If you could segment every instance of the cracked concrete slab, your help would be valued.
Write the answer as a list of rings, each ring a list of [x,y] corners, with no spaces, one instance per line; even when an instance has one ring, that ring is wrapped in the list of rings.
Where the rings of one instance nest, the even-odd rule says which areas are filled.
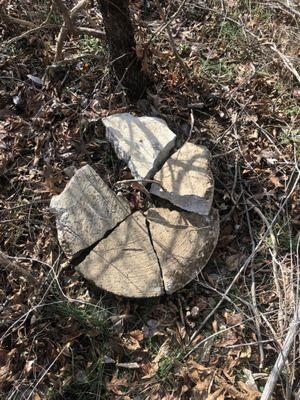
[[[150,117],[146,116],[142,117],[136,117],[128,113],[123,113],[110,116],[102,119],[103,123],[106,128],[106,136],[114,148],[116,153],[119,158],[126,162],[134,177],[141,178],[151,179],[168,157],[175,146],[176,135],[169,129],[165,121],[159,118]]]
[[[173,211],[163,208],[148,209],[147,214],[153,245],[159,261],[165,289],[167,294],[171,294],[183,287],[196,277],[208,262],[217,243],[219,234],[219,218],[217,210],[213,209],[208,216],[202,216],[193,213]]]
[[[60,245],[67,256],[71,258],[83,250],[84,250],[102,238],[105,234],[128,216],[131,212],[130,207],[126,200],[116,195],[90,166],[86,165],[78,170],[68,183],[61,194],[51,199],[50,208],[56,215],[58,238]]]
[[[213,176],[210,167],[210,152],[205,147],[195,145],[191,143],[186,143],[168,159],[160,170],[155,174],[154,179],[160,182],[162,187],[156,184],[152,184],[150,192],[155,195],[169,201],[176,206],[188,211],[204,215],[209,215],[213,201],[214,183]]]
[[[92,281],[98,286],[108,291],[121,296],[136,298],[152,297],[159,296],[165,293],[159,264],[151,243],[146,223],[146,219],[142,213],[138,211],[128,217],[110,233],[108,237],[104,238],[76,268],[86,278]]]
[[[77,171],[61,194],[52,198],[50,207],[56,214],[58,237],[60,244],[67,256],[71,258],[80,253],[83,260],[76,268],[87,279],[92,281],[101,288],[115,294],[131,298],[143,298],[171,294],[183,287],[198,275],[207,263],[216,245],[219,234],[219,214],[212,206],[214,183],[210,165],[210,153],[205,147],[187,143],[171,156],[175,141],[175,135],[169,129],[164,121],[156,118],[146,117],[137,118],[129,114],[118,114],[103,119],[107,137],[114,147],[118,156],[126,162],[136,178],[155,178],[162,186],[152,183],[150,193],[157,196],[157,204],[164,204],[159,198],[166,199],[177,207],[177,211],[160,207],[150,209],[144,214],[138,211],[132,214],[128,202],[113,192],[90,166],[86,166]]]

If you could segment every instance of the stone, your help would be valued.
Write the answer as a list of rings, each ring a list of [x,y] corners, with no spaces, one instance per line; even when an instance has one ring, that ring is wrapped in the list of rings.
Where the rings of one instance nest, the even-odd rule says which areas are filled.
[[[128,166],[135,178],[141,178],[152,179],[153,176],[169,156],[170,152],[174,149],[176,136],[168,127],[165,121],[161,119],[152,117],[136,117],[128,113],[123,113],[110,116],[102,119],[103,123],[106,128],[106,138],[112,145],[119,159],[122,159]]]
[[[165,290],[168,295],[183,287],[196,277],[198,273],[202,270],[207,263],[217,243],[219,234],[219,218],[218,213],[215,209],[211,209],[211,213],[207,216],[203,216],[194,213],[173,211],[163,208],[153,208],[148,210],[147,215],[152,242],[160,264]]]
[[[212,206],[214,186],[214,182],[210,166],[210,152],[205,147],[195,145],[191,143],[186,143],[168,159],[160,170],[155,174],[154,179],[160,182],[162,186],[152,183],[150,192],[161,198],[166,199],[176,206],[188,211],[204,215],[209,215]]]
[[[109,231],[126,218],[131,212],[130,207],[126,200],[117,195],[110,189],[96,172],[88,164],[78,170],[67,184],[63,192],[51,199],[50,207],[57,217],[57,223],[58,239],[61,246],[66,255],[71,258],[98,241]]]
[[[154,297],[164,294],[164,289],[159,264],[150,239],[146,219],[142,213],[138,211],[128,217],[94,248],[81,264],[76,267],[87,279],[93,281],[97,286],[115,294],[122,296],[135,298]]]

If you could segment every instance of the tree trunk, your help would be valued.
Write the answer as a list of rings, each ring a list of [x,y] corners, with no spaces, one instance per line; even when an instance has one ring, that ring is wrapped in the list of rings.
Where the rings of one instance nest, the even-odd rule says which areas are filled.
[[[118,80],[125,88],[128,97],[132,100],[137,100],[142,97],[145,92],[147,82],[147,78],[141,69],[141,62],[138,60],[135,49],[136,45],[133,28],[130,18],[128,0],[99,0],[100,8],[103,18],[112,66]]]

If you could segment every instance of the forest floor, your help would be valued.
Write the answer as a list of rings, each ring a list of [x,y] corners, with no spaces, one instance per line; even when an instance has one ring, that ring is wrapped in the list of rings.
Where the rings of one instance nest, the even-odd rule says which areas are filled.
[[[146,98],[132,105],[126,98],[120,86],[117,90],[110,73],[107,49],[102,39],[81,35],[69,35],[63,46],[63,60],[55,63],[56,43],[62,19],[57,10],[50,8],[50,2],[15,1],[1,1],[0,27],[0,248],[10,262],[0,262],[0,296],[1,304],[0,391],[2,399],[122,399],[126,400],[229,399],[259,399],[282,345],[299,299],[300,262],[299,257],[299,151],[300,131],[299,22],[300,8],[295,2],[282,0],[258,1],[161,1],[181,60],[174,54],[166,29],[158,31],[163,24],[154,2],[134,2],[131,9],[136,28],[138,53],[143,57],[143,67],[153,81]],[[164,118],[175,133],[187,139],[192,126],[190,141],[207,146],[213,154],[212,166],[216,185],[214,204],[220,212],[221,224],[219,243],[209,263],[196,280],[174,295],[150,300],[128,300],[97,290],[77,273],[59,248],[54,216],[49,209],[50,198],[62,191],[74,170],[86,164],[93,166],[110,186],[124,177],[124,170],[105,138],[101,117],[124,111]],[[275,388],[273,399],[300,399],[299,340],[298,336]],[[97,8],[89,4],[74,17],[73,24],[102,30],[101,16]],[[133,197],[143,199],[137,187],[129,188]],[[65,2],[71,9],[72,0]]]

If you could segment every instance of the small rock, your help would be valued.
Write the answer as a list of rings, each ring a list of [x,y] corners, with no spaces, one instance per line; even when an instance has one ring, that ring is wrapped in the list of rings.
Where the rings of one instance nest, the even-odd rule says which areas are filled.
[[[128,113],[123,113],[110,116],[102,119],[103,123],[106,128],[106,136],[113,146],[118,157],[128,164],[128,166],[135,178],[144,178],[151,179],[168,157],[175,145],[176,136],[168,127],[165,121],[161,119],[152,117],[136,117]]]
[[[171,294],[184,286],[197,276],[197,275],[204,267],[208,261],[217,243],[219,234],[219,219],[218,212],[213,208],[209,216],[201,216],[197,214],[186,212],[180,212],[162,208],[153,208],[148,210],[147,214],[153,245],[159,261],[160,265],[166,293]]]
[[[86,278],[92,281],[99,287],[118,295],[135,298],[154,297],[164,294],[164,290],[158,261],[150,240],[146,223],[146,219],[141,212],[136,212],[128,217],[94,248],[81,264],[76,267]]]
[[[210,161],[210,153],[204,146],[197,146],[191,143],[185,143],[182,147],[169,158],[158,173],[153,178],[160,182],[162,187],[156,184],[152,184],[150,192],[164,199],[168,200],[175,205],[185,210],[197,213],[203,215],[209,215],[212,206],[214,186],[214,182],[209,163]]]
[[[106,232],[113,228],[130,214],[130,208],[128,203],[122,198],[114,193],[91,167],[87,165],[77,171],[68,183],[61,194],[52,198],[50,207],[57,216],[57,221],[58,239],[61,246],[67,256],[72,257],[102,238]]]

